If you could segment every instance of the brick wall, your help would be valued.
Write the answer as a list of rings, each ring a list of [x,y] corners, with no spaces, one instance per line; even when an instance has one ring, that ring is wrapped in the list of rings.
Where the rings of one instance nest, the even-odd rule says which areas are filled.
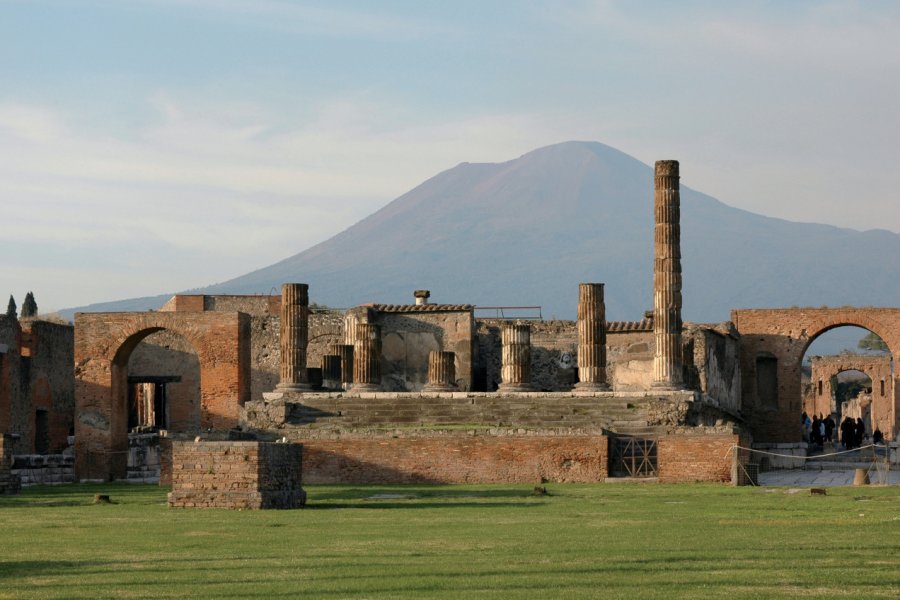
[[[732,478],[733,452],[732,448],[739,443],[739,436],[735,434],[704,434],[694,435],[686,434],[684,435],[670,435],[659,438],[658,453],[659,481],[665,483],[695,482],[700,481],[730,482]]]
[[[171,491],[168,496],[168,506],[175,507],[228,508],[233,509],[300,508],[305,502],[305,494],[301,486],[302,445],[296,444],[281,444],[237,441],[172,441]]]
[[[363,437],[328,440],[320,439],[305,441],[303,460],[304,482],[312,484],[337,483],[364,484],[426,483],[539,483],[543,481],[562,482],[602,482],[607,476],[607,438],[601,435],[551,436],[546,435],[514,436],[469,435],[460,433],[407,438]]]

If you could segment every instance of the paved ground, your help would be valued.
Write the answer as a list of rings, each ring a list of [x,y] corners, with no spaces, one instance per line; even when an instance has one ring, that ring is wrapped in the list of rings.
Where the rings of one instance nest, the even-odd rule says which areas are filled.
[[[852,485],[855,473],[855,469],[835,470],[783,470],[759,473],[759,485],[764,486],[818,487],[829,487],[848,486]],[[895,468],[888,473],[888,483],[894,485],[900,484],[900,471]],[[878,472],[874,468],[869,470],[870,481],[874,484],[881,483]]]

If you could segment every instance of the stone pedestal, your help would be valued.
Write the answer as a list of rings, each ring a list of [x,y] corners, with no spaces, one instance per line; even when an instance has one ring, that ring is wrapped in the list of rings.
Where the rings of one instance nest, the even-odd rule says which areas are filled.
[[[280,335],[281,362],[280,381],[275,391],[310,391],[311,387],[308,382],[307,367],[308,323],[309,311],[308,284],[288,283],[282,286],[281,326]]]
[[[526,323],[504,322],[501,326],[501,342],[502,346],[501,361],[501,382],[498,388],[498,392],[510,392],[533,391],[530,381],[530,326]]]
[[[356,343],[353,349],[353,363],[354,369],[352,390],[361,392],[381,390],[381,371],[380,367],[381,355],[381,332],[379,324],[359,323],[356,327]]]
[[[331,344],[327,353],[340,356],[340,377],[338,378],[342,388],[346,390],[352,387],[354,370],[354,345],[348,344]],[[354,340],[356,334],[354,330]]]
[[[683,389],[682,322],[681,318],[682,300],[682,278],[680,244],[680,212],[679,165],[676,160],[656,161],[655,168],[655,187],[654,210],[655,221],[654,240],[654,325],[655,349],[652,386],[657,389]]]
[[[578,339],[578,368],[579,382],[574,386],[577,391],[605,391],[610,389],[607,380],[606,366],[607,360],[606,351],[606,328],[604,290],[604,283],[580,283],[579,288],[579,296],[577,317]]]
[[[455,352],[449,352],[433,351],[429,353],[428,374],[428,383],[423,389],[423,391],[430,392],[455,391],[458,389],[455,382]]]
[[[327,354],[322,357],[322,368],[323,387],[330,390],[337,390],[342,389],[341,378],[341,356],[332,354]]]

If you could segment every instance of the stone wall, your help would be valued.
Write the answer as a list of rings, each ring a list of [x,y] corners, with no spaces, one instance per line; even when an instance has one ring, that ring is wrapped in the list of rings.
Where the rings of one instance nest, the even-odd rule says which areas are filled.
[[[700,390],[720,407],[736,414],[741,411],[741,378],[738,335],[727,324],[718,329],[703,325],[688,324],[685,328],[684,337],[688,351],[685,360],[686,373],[685,381],[692,388]]]
[[[598,482],[607,478],[607,439],[602,435],[553,436],[537,434],[530,436],[471,435],[462,432],[455,434],[439,434],[393,439],[366,437],[310,440],[304,443],[304,475],[306,483],[387,484],[410,483],[491,483]]]
[[[55,485],[75,482],[74,465],[75,460],[73,452],[66,454],[30,455],[16,455],[13,460],[12,473],[18,476],[22,486],[37,485]]]
[[[172,466],[171,471],[172,490],[168,495],[168,506],[173,507],[193,507],[243,509],[298,508],[304,505],[306,496],[301,486],[302,461],[303,447],[298,444],[279,444],[244,441],[171,441]]]

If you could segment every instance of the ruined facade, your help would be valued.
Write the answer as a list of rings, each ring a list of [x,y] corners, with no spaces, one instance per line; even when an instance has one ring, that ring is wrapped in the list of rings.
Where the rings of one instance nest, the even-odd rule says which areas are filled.
[[[864,418],[869,433],[877,429],[890,435],[895,417],[894,413],[897,399],[892,372],[892,360],[890,356],[879,355],[875,356],[849,353],[832,356],[814,356],[810,358],[811,370],[810,384],[806,389],[804,400],[804,411],[811,415],[838,415],[842,418],[847,416]],[[832,380],[839,374],[848,371],[858,371],[863,373],[871,380],[871,388],[851,407],[838,406],[835,397],[836,390],[832,388]]]
[[[73,351],[73,326],[33,319],[16,319],[0,314],[0,432],[14,435],[10,442],[10,453],[15,454],[42,454],[62,452],[68,446],[67,437],[71,435],[74,423],[75,399],[72,375]]]

